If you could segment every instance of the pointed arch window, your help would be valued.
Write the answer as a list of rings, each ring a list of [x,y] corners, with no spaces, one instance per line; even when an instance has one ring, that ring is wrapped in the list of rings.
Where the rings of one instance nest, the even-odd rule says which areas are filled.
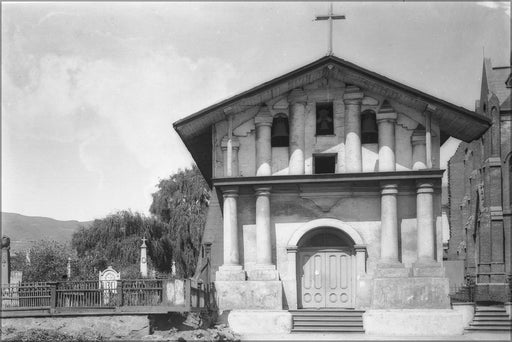
[[[271,131],[271,147],[289,147],[289,126],[288,117],[284,113],[280,113],[275,115],[273,119]]]

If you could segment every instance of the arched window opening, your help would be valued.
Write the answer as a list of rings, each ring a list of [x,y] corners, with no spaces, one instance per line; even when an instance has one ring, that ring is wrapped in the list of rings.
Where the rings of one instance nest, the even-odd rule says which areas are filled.
[[[271,132],[271,147],[285,147],[289,146],[289,125],[288,118],[284,113],[280,113],[273,117]]]
[[[355,244],[350,237],[346,234],[336,229],[329,227],[319,227],[309,232],[299,240],[298,247],[351,247]]]
[[[368,110],[361,113],[361,144],[373,144],[378,143],[378,129],[376,119],[376,115],[374,111]]]

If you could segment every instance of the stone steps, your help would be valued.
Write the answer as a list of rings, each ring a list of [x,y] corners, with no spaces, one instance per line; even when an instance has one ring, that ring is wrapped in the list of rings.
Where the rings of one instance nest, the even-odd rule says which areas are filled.
[[[305,310],[294,310],[290,311],[292,315],[292,332],[347,332],[364,333],[362,316],[365,311],[357,310],[325,310],[307,309]]]
[[[494,331],[498,332],[503,331],[512,331],[512,323],[511,319],[508,315],[503,307],[499,307],[495,306],[491,307],[484,307],[480,306],[476,308],[474,319],[466,330],[471,331]]]

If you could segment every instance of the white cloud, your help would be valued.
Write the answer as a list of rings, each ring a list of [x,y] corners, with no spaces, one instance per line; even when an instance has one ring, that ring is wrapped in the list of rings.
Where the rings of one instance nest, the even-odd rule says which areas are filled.
[[[510,18],[511,14],[511,3],[509,2],[501,2],[489,1],[487,2],[477,2],[477,6],[478,5],[486,7],[493,9],[498,9],[503,10]]]
[[[134,47],[132,58],[120,60],[112,58],[92,58],[74,54],[58,54],[44,53],[40,56],[27,53],[20,46],[18,51],[11,51],[3,78],[3,95],[6,100],[3,106],[3,123],[15,138],[36,138],[42,141],[79,142],[80,159],[87,170],[97,175],[98,191],[108,186],[107,175],[113,164],[131,165],[146,171],[131,176],[144,178],[145,189],[133,189],[133,203],[122,203],[136,210],[147,210],[150,203],[150,193],[159,179],[166,177],[176,170],[190,165],[191,160],[172,126],[173,122],[224,97],[230,83],[236,75],[235,70],[228,64],[213,58],[194,60],[180,56],[170,47],[159,47],[149,50],[143,47]],[[147,191],[142,202],[139,194],[143,191]],[[119,204],[105,203],[104,208]],[[134,158],[130,163],[120,158]],[[8,149],[3,152],[8,155],[14,153]],[[23,79],[16,80],[17,75],[23,75]]]

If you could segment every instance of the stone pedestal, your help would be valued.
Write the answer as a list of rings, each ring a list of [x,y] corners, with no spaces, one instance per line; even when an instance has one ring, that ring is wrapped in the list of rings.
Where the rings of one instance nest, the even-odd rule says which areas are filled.
[[[216,273],[215,278],[218,281],[243,281],[246,279],[246,275],[241,265],[222,265]]]
[[[260,309],[267,310],[282,310],[282,286],[281,281],[215,281],[216,298],[218,309],[222,311],[239,309],[248,310]]]
[[[414,310],[368,310],[363,315],[363,323],[366,334],[376,336],[423,336],[427,337],[438,336],[453,336],[462,335],[464,331],[463,314],[454,310],[444,309],[430,310],[416,309]]]

